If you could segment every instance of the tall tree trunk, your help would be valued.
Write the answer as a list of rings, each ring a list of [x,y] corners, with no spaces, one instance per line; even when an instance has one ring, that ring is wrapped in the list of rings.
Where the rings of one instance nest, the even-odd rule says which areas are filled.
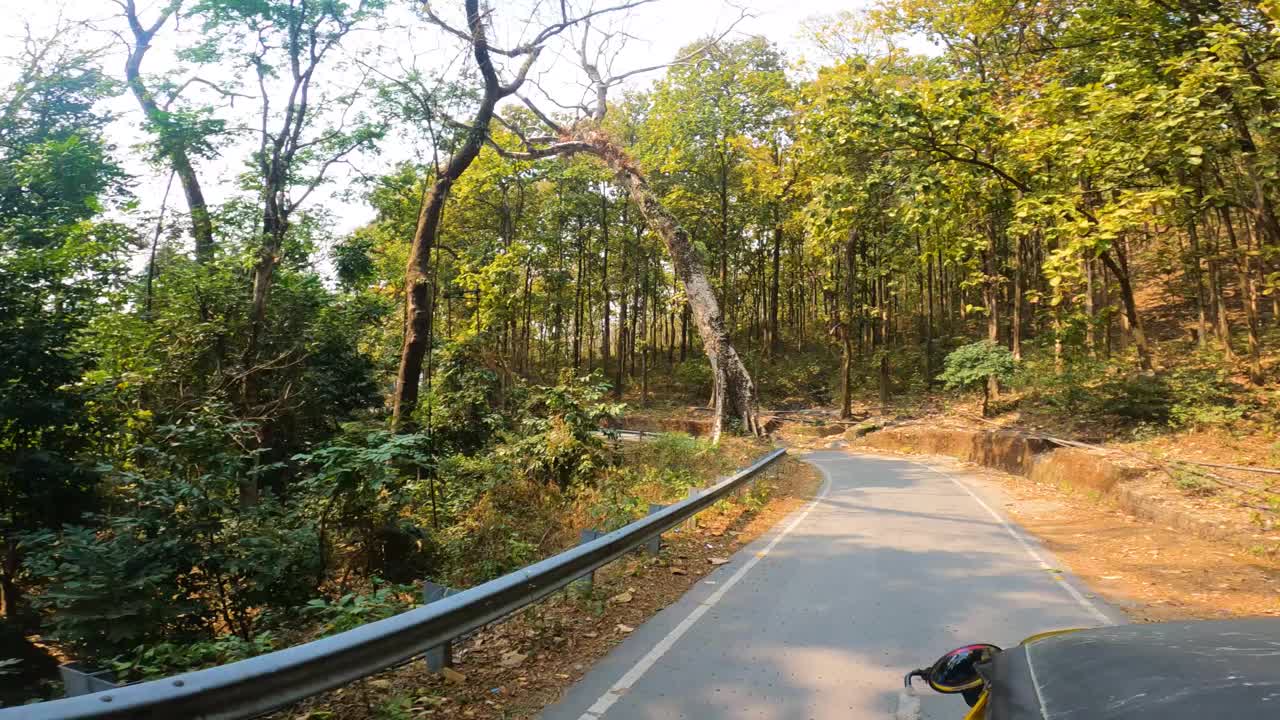
[[[857,264],[860,236],[856,230],[851,230],[846,240],[844,257],[845,273],[844,290],[837,327],[842,345],[840,388],[840,419],[851,418],[852,398],[853,338],[855,332],[854,313],[855,315]]]
[[[206,264],[212,259],[215,246],[211,218],[202,188],[185,145],[172,138],[163,137],[165,131],[161,123],[165,115],[141,77],[141,66],[155,34],[178,8],[176,2],[165,8],[151,27],[144,27],[138,17],[134,0],[126,0],[124,7],[126,17],[134,36],[134,43],[126,60],[125,71],[126,81],[153,132],[159,135],[167,157],[182,186],[187,203],[197,263]]]
[[[444,206],[454,184],[470,166],[478,155],[487,136],[497,102],[518,90],[537,56],[536,51],[531,54],[514,80],[504,85],[499,79],[489,53],[485,27],[487,12],[481,13],[480,0],[465,0],[465,10],[473,54],[484,83],[484,93],[461,146],[438,173],[426,194],[419,212],[405,273],[406,299],[403,343],[394,397],[392,425],[398,432],[413,432],[413,414],[418,404],[424,359],[429,348],[428,320],[432,311],[429,298],[431,252],[437,239]]]
[[[608,201],[603,189],[600,195],[601,204],[600,217],[603,251],[601,278],[601,284],[603,299],[603,320],[601,350],[602,364],[606,377],[610,369],[611,315],[611,297],[609,283],[609,244]]]
[[[1201,349],[1206,348],[1208,327],[1206,313],[1205,289],[1201,264],[1202,253],[1195,217],[1191,216],[1188,221],[1186,228],[1189,246],[1189,250],[1185,265],[1190,281],[1194,288],[1194,300],[1197,320],[1196,331],[1197,346]]]
[[[1256,385],[1261,385],[1265,379],[1263,375],[1260,356],[1261,350],[1256,289],[1252,281],[1252,274],[1250,268],[1250,256],[1248,252],[1241,252],[1229,209],[1225,207],[1218,207],[1218,213],[1222,224],[1227,234],[1235,263],[1242,306],[1246,316],[1249,356],[1249,380]]]
[[[1094,263],[1087,257],[1082,260],[1086,281],[1085,308],[1087,325],[1085,337],[1088,353],[1090,358],[1096,359],[1098,342],[1097,336],[1098,332],[1095,301],[1095,294]]]
[[[688,303],[684,302],[681,306],[680,348],[679,357],[682,363],[687,359],[689,343],[689,325],[691,317],[691,310]]]
[[[21,558],[16,540],[12,535],[6,534],[2,540],[4,555],[0,562],[0,617],[14,617],[19,614],[22,606],[22,595],[21,590],[16,581],[17,574],[21,566]]]
[[[781,249],[784,238],[784,233],[782,225],[779,219],[775,217],[772,252],[772,273],[769,290],[768,311],[768,337],[767,350],[770,357],[776,357],[780,352],[781,347],[779,321],[779,301],[781,258]]]
[[[628,354],[628,301],[627,294],[629,279],[627,272],[627,259],[629,254],[625,241],[620,246],[620,266],[619,277],[621,281],[619,321],[617,333],[617,361],[614,393],[617,398],[621,398],[625,389],[626,375],[626,362]],[[626,220],[626,209],[624,205],[624,223]]]
[[[984,273],[985,277],[982,288],[984,302],[987,312],[987,340],[993,344],[999,344],[999,311],[996,266],[995,267],[996,241],[994,228],[989,228],[989,235],[988,246],[983,254]],[[999,381],[996,375],[989,375],[987,383],[987,397],[999,397]]]
[[[1022,311],[1024,291],[1023,250],[1024,240],[1020,237],[1014,245],[1013,253],[1014,265],[1014,280],[1010,305],[1011,309],[1010,336],[1011,350],[1014,360],[1022,360]]]
[[[1219,233],[1206,221],[1206,225],[1212,244],[1207,253],[1207,266],[1208,296],[1214,309],[1215,333],[1223,346],[1225,360],[1233,362],[1237,359],[1232,345],[1230,321],[1226,304],[1220,262],[1220,242]]]
[[[584,271],[584,243],[581,227],[579,226],[576,245],[576,259],[574,309],[574,324],[572,344],[572,367],[576,371],[580,368],[582,343],[584,309],[583,304],[584,282],[586,275]]]
[[[934,383],[934,370],[933,366],[934,344],[935,305],[934,296],[934,282],[933,255],[926,253],[927,309],[925,327],[926,332],[925,341],[925,377],[926,387],[932,388]]]
[[[882,348],[879,352],[878,382],[880,409],[882,415],[888,415],[891,390],[891,379],[889,353],[887,348]]]
[[[1142,370],[1150,372],[1153,368],[1153,361],[1142,321],[1138,312],[1130,278],[1127,267],[1127,259],[1119,244],[1113,250],[1099,252],[1099,257],[1116,278],[1124,308],[1124,316],[1128,322],[1129,330],[1137,350],[1139,365]]]

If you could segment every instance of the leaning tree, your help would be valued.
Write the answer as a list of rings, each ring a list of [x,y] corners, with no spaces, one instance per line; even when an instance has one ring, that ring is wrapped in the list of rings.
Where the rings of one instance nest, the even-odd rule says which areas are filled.
[[[491,46],[487,33],[489,11],[481,12],[479,0],[466,0],[467,27],[455,27],[426,7],[428,19],[448,33],[468,43],[486,85],[483,100],[470,125],[468,140],[444,168],[440,168],[422,209],[407,272],[406,330],[396,397],[395,423],[403,428],[416,400],[427,340],[425,336],[430,309],[427,305],[428,261],[438,228],[440,209],[449,188],[486,142],[506,156],[526,160],[582,154],[594,157],[606,165],[653,232],[667,247],[676,276],[681,282],[713,373],[713,438],[718,440],[727,418],[735,419],[746,433],[762,433],[754,383],[742,359],[730,341],[719,302],[691,239],[674,215],[666,209],[642,172],[618,140],[605,129],[609,90],[635,75],[694,60],[728,33],[728,29],[708,43],[667,63],[615,73],[602,70],[613,65],[601,56],[619,33],[595,26],[594,19],[653,1],[641,0],[572,15],[566,3],[560,3],[560,19],[535,35],[532,42],[509,48]],[[547,40],[572,30],[578,36],[571,42],[590,91],[577,104],[553,103],[578,110],[575,118],[560,123],[519,91]],[[539,119],[548,133],[534,136],[505,121],[496,111],[498,101],[510,96],[518,97]],[[489,135],[494,121],[508,128],[523,146],[518,149],[504,148]],[[511,82],[499,80],[493,55],[522,59]]]

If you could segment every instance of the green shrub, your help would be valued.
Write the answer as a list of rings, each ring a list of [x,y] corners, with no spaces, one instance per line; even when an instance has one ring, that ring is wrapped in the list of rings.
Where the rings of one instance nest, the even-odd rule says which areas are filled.
[[[436,351],[431,391],[419,402],[415,418],[424,427],[429,427],[436,447],[449,452],[472,453],[489,444],[497,432],[507,426],[504,410],[505,399],[499,375],[485,363],[483,337],[471,336],[464,340],[446,345]]]
[[[809,406],[815,403],[824,404],[831,401],[836,383],[835,366],[823,356],[810,353],[803,354],[795,353],[776,358],[766,366],[757,361],[752,366],[762,368],[753,375],[757,379],[759,395],[773,406],[794,403]]]
[[[254,430],[253,424],[223,420],[217,408],[200,408],[163,427],[135,447],[127,464],[106,474],[110,511],[85,517],[82,524],[22,535],[26,573],[40,592],[33,594],[33,605],[47,617],[50,638],[67,645],[83,660],[95,662],[162,641],[182,642],[211,639],[217,626],[248,640],[255,635],[261,608],[299,605],[312,595],[322,573],[320,545],[316,527],[301,506],[286,505],[268,493],[250,508],[240,502],[241,482],[275,469],[239,447]]]
[[[432,463],[430,437],[420,434],[397,434],[382,429],[359,435],[341,436],[292,458],[309,473],[294,485],[296,495],[325,534],[325,546],[346,548],[345,560],[361,567],[366,576],[378,575],[399,581],[431,572],[434,558],[432,538],[409,514],[409,507],[431,511],[430,478],[423,479],[421,471],[429,473]]]
[[[1106,380],[1096,387],[1091,412],[1133,423],[1179,428],[1229,425],[1240,420],[1247,409],[1236,397],[1237,389],[1220,369],[1185,367],[1160,375],[1141,374]]]
[[[672,375],[674,384],[681,393],[687,397],[700,397],[711,392],[713,380],[711,369],[709,363],[704,356],[688,359],[676,365]]]
[[[620,404],[604,402],[610,387],[598,372],[590,376],[577,378],[566,372],[557,386],[531,388],[524,405],[521,419],[514,431],[505,435],[496,450],[497,455],[528,478],[541,482],[557,485],[562,492],[573,486],[591,483],[597,472],[611,462],[611,451],[600,434],[601,427],[616,422],[624,407]]]
[[[110,662],[110,667],[116,672],[118,681],[138,681],[152,679],[234,662],[270,652],[275,649],[275,638],[270,632],[262,632],[249,641],[232,634],[221,635],[213,639],[193,642],[161,642],[139,646],[132,651]]]
[[[1040,403],[1063,415],[1073,416],[1092,411],[1095,398],[1092,385],[1105,375],[1106,365],[1088,360],[1067,363],[1060,373],[1055,368],[1051,354],[1028,357],[1021,362],[1011,384],[1026,391],[1029,400]]]
[[[659,467],[689,467],[708,454],[714,452],[715,446],[707,439],[698,438],[686,433],[671,432],[660,434],[645,444],[639,451],[649,463]]]
[[[334,600],[323,598],[312,599],[306,605],[306,614],[321,623],[323,634],[328,635],[343,632],[365,624],[397,615],[414,607],[416,603],[416,588],[410,585],[380,583],[375,577],[372,590],[364,593],[348,593]]]
[[[599,530],[612,531],[646,515],[650,502],[666,504],[685,498],[689,488],[701,485],[701,477],[686,466],[654,464],[647,462],[616,468],[605,475],[585,512],[590,526]]]
[[[943,372],[938,376],[948,389],[973,389],[981,387],[983,391],[983,415],[987,415],[989,403],[989,378],[1005,381],[1012,377],[1015,367],[1013,356],[1007,348],[989,341],[982,341],[962,346],[953,351],[945,358]]]
[[[198,489],[172,484],[157,488],[145,482],[136,496],[141,500],[137,515],[97,518],[94,527],[67,526],[60,532],[33,533],[25,537],[26,569],[44,590],[33,598],[33,604],[48,617],[48,636],[73,648],[81,658],[95,663],[159,641],[190,642],[209,638],[217,625],[228,622],[232,631],[248,641],[260,630],[255,622],[261,608],[297,605],[312,595],[320,574],[319,537],[306,521],[269,500],[252,509],[213,513],[200,499]]]
[[[1240,390],[1227,379],[1226,371],[1221,368],[1179,368],[1170,373],[1168,381],[1174,401],[1170,408],[1170,418],[1173,425],[1181,427],[1226,426],[1242,419],[1247,409],[1236,397]]]
[[[1171,409],[1175,401],[1172,389],[1163,377],[1151,375],[1134,375],[1106,380],[1096,388],[1092,411],[1134,423],[1146,423],[1167,425],[1171,416]]]

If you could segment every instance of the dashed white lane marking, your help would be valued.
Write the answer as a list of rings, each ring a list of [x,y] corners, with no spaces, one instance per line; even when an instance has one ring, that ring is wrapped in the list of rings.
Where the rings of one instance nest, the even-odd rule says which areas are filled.
[[[949,473],[945,473],[921,462],[909,461],[948,479],[967,494],[983,508],[987,511],[1039,566],[1046,571],[1055,573],[1054,577],[1058,580],[1058,584],[1084,609],[1096,618],[1104,625],[1112,625],[1117,624],[1076,588],[1059,574],[1060,570],[1049,564],[1043,557],[1025,538],[1023,534],[987,503],[967,485]]]
[[[779,542],[802,523],[828,493],[831,487],[831,476],[822,468],[814,464],[824,475],[824,483],[818,494],[796,518],[784,529],[761,551],[755,554],[722,585],[704,601],[697,606],[674,628],[616,682],[580,716],[577,720],[598,720],[659,660],[667,653],[684,634],[761,560],[769,554]]]

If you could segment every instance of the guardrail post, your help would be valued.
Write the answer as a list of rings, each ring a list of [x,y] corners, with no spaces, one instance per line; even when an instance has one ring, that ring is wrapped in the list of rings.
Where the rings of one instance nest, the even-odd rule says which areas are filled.
[[[594,570],[574,579],[573,584],[587,592],[591,591],[594,585]],[[592,529],[585,529],[580,531],[579,546],[593,541],[603,536],[608,533],[603,531]]]
[[[656,557],[660,553],[662,540],[661,534],[658,534],[646,542],[645,547],[647,552]],[[649,505],[648,515],[653,515],[667,507],[666,505],[651,503]]]
[[[63,683],[65,697],[72,697],[94,693],[106,690],[116,689],[115,676],[111,670],[95,670],[76,662],[64,663],[58,667],[60,677]]]
[[[453,666],[452,651],[452,642],[447,640],[444,644],[428,649],[424,654],[429,672],[438,673],[444,668]],[[427,580],[424,585],[424,604],[430,604],[461,591],[447,587]]]
[[[696,531],[697,525],[696,514],[690,516],[684,523],[682,530],[689,532]],[[699,497],[703,494],[704,490],[700,488],[692,487],[688,489],[687,498],[691,500]]]

